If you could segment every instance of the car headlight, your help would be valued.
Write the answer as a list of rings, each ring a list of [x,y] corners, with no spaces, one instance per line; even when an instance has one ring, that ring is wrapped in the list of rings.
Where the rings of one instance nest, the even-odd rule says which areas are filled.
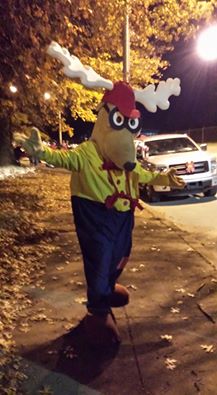
[[[217,163],[216,159],[212,160],[211,161],[211,172],[214,172],[212,173],[217,172]]]

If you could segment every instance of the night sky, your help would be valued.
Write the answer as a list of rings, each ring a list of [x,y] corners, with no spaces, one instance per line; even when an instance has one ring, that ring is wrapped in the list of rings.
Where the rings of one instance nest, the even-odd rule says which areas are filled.
[[[165,111],[158,109],[156,113],[151,113],[145,110],[143,114],[144,118],[144,131],[150,130],[158,132],[172,132],[181,131],[190,133],[190,129],[199,129],[217,125],[217,61],[209,62],[200,59],[196,51],[196,40],[192,40],[185,42],[179,41],[176,45],[175,50],[167,55],[167,58],[171,64],[162,77],[162,80],[166,80],[169,77],[173,78],[178,77],[181,81],[181,93],[179,97],[171,96],[170,100],[170,108]],[[79,143],[83,138],[84,132],[89,138],[93,124],[80,121],[73,121],[71,118],[71,123],[75,130],[74,140]]]
[[[162,79],[179,77],[181,81],[181,94],[177,97],[172,96],[170,99],[170,108],[166,111],[159,110],[154,114],[146,113],[146,126],[161,131],[168,131],[185,130],[210,126],[217,125],[217,61],[209,62],[200,59],[196,52],[196,41],[192,40],[187,42],[179,42],[176,46],[174,52],[169,54],[167,58],[172,65],[166,70]]]

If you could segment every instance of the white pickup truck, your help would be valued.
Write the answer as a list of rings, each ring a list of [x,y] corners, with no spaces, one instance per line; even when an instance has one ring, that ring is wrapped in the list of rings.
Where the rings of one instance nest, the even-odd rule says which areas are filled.
[[[141,185],[140,190],[145,199],[150,202],[159,201],[162,195],[173,195],[180,196],[201,193],[205,196],[214,196],[217,192],[217,163],[215,155],[206,152],[206,144],[199,145],[191,138],[186,134],[161,134],[163,135],[146,136],[142,135],[140,138],[135,140],[135,144],[137,153],[137,159],[140,160],[145,168],[152,168],[158,170],[165,171],[172,167],[176,169],[178,175],[182,177],[187,186],[182,190],[166,187]]]

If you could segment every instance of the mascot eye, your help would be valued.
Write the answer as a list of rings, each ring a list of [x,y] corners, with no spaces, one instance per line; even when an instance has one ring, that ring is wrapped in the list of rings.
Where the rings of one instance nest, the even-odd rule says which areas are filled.
[[[128,121],[128,126],[129,130],[133,133],[138,133],[141,129],[141,122],[139,118],[130,118]]]
[[[118,128],[123,126],[124,124],[124,117],[120,112],[116,111],[116,113],[115,111],[112,117],[112,119],[114,126],[118,127]]]

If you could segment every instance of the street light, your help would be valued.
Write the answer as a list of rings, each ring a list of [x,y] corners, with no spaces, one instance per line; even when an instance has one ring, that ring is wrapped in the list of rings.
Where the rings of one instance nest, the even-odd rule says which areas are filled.
[[[16,93],[18,89],[17,88],[15,85],[11,84],[9,87],[9,89],[12,93]]]
[[[197,51],[199,56],[203,59],[207,61],[213,61],[217,59],[217,25],[213,25],[201,32],[198,38],[197,45]]]
[[[49,92],[45,92],[44,94],[44,98],[45,100],[49,100],[51,97],[51,96]]]

